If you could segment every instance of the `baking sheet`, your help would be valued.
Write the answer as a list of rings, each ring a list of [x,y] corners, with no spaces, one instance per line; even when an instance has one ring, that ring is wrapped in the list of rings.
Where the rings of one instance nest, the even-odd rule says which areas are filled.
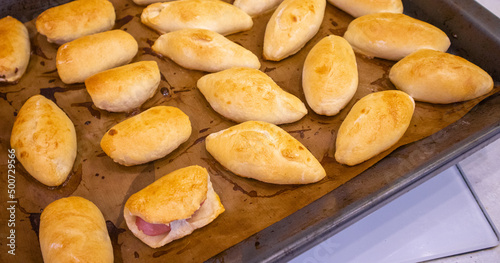
[[[317,183],[303,186],[279,186],[238,177],[224,169],[205,151],[204,138],[209,134],[226,128],[235,124],[214,112],[196,87],[196,81],[206,73],[184,69],[168,59],[154,54],[149,47],[159,35],[140,23],[140,14],[143,8],[125,0],[113,0],[117,16],[116,27],[131,33],[139,43],[139,52],[133,61],[154,60],[158,62],[162,73],[162,79],[157,94],[140,108],[128,113],[111,113],[95,108],[83,84],[66,85],[61,82],[55,69],[55,54],[57,46],[46,42],[45,37],[36,33],[33,22],[26,23],[30,31],[33,52],[27,72],[17,85],[4,85],[0,87],[1,152],[7,154],[11,129],[17,113],[24,102],[32,95],[41,94],[54,101],[66,112],[75,125],[78,139],[78,155],[71,175],[62,187],[49,188],[36,181],[24,171],[21,165],[16,165],[17,235],[17,254],[15,260],[21,262],[41,262],[37,235],[40,211],[47,205],[56,199],[72,195],[81,196],[93,201],[101,210],[107,222],[114,249],[116,262],[129,262],[136,259],[149,262],[162,262],[166,260],[177,262],[198,262],[206,260],[222,252],[306,206],[347,182],[374,165],[398,147],[420,140],[438,132],[460,119],[484,98],[491,97],[500,90],[498,85],[491,94],[472,101],[447,105],[417,104],[412,124],[401,141],[391,149],[360,165],[349,167],[336,163],[333,157],[336,131],[352,105],[363,96],[372,92],[395,88],[388,79],[388,72],[393,62],[377,59],[370,59],[357,55],[359,74],[359,89],[351,103],[338,116],[328,117],[316,115],[309,108],[309,114],[299,122],[280,126],[301,141],[320,161],[327,171],[327,178]],[[194,163],[208,168],[216,191],[227,211],[209,225],[184,238],[157,249],[151,249],[133,236],[127,228],[123,219],[123,206],[128,197],[168,172]],[[165,158],[148,164],[131,167],[120,166],[105,155],[99,145],[101,137],[110,127],[123,120],[155,105],[167,105],[179,107],[191,118],[193,132],[189,140]],[[305,101],[301,86],[301,74],[303,62],[309,50],[322,38],[330,34],[343,35],[352,17],[328,4],[324,20],[319,33],[297,54],[280,62],[262,61],[262,44],[265,27],[271,13],[255,18],[252,30],[227,37],[246,47],[261,58],[262,70],[270,76],[284,89]],[[7,158],[1,158],[2,185],[6,185]],[[2,234],[7,234],[7,226],[3,224],[0,228]],[[1,203],[6,204],[6,195],[2,195]],[[415,165],[410,162],[409,167],[397,168],[403,170]]]

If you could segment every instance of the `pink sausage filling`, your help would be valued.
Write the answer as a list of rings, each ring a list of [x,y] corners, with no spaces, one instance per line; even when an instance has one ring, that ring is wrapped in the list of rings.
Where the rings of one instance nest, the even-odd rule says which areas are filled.
[[[141,217],[137,216],[136,219],[136,225],[138,228],[140,230],[145,234],[149,236],[156,236],[161,235],[167,233],[171,231],[171,228],[169,224],[155,224],[149,223],[142,219]],[[202,206],[205,201],[204,201],[200,204],[200,208]]]
[[[155,224],[149,223],[137,216],[136,219],[136,224],[139,230],[140,230],[145,234],[151,236],[156,236],[167,233],[171,231],[171,228],[169,224]]]

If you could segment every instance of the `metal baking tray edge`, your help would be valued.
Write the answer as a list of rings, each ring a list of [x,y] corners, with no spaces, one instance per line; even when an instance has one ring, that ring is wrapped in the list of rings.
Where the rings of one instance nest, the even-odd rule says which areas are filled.
[[[211,258],[206,262],[285,262],[313,247],[405,193],[474,153],[500,137],[500,121],[494,125],[478,132],[459,142],[437,156],[412,170],[389,184],[347,204],[339,211],[328,211],[328,204],[336,200],[336,195],[348,196],[356,186],[362,184],[367,178],[380,171],[372,171],[378,168],[372,168],[302,209],[248,238],[244,241]],[[500,103],[500,96],[497,95],[494,103]],[[425,144],[428,138],[419,141]],[[480,105],[476,109],[485,108]],[[398,150],[392,154],[397,154]]]
[[[45,10],[55,6],[61,5],[71,1],[72,0],[47,0],[43,1],[23,0],[19,0],[15,1],[2,1],[2,4],[0,6],[0,19],[8,15],[9,15],[23,22],[27,22],[32,20]]]
[[[479,130],[471,135],[457,142],[452,139],[444,139],[449,130],[460,129],[462,124],[457,122],[467,123],[490,112],[487,105],[499,105],[500,97],[498,93],[479,104],[463,118],[434,135],[409,145],[425,145],[431,143],[452,143],[452,146],[393,181],[359,199],[350,202],[338,211],[328,211],[328,204],[336,200],[337,196],[347,196],[351,188],[377,173],[376,165],[345,184],[300,210],[208,260],[206,262],[285,262],[313,247],[374,211],[474,153],[500,137],[500,115],[489,116],[492,121],[490,126]],[[430,23],[440,28],[450,36],[453,45],[448,52],[464,57],[487,71],[493,78],[497,86],[500,82],[500,69],[496,66],[500,58],[500,53],[495,51],[500,49],[500,19],[473,0],[403,0],[406,14]],[[400,148],[390,155],[399,154]]]

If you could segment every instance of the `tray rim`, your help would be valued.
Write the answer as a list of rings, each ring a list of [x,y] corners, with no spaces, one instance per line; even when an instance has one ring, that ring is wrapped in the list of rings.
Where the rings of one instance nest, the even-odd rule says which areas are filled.
[[[433,160],[426,162],[415,169],[411,172],[397,179],[395,183],[384,187],[378,190],[373,194],[352,203],[343,208],[335,217],[330,217],[322,220],[299,233],[282,243],[273,245],[273,251],[260,255],[253,254],[251,259],[242,257],[245,262],[285,262],[306,251],[358,221],[377,209],[390,202],[462,160],[476,152],[495,140],[500,139],[500,119],[492,128],[482,130],[472,135],[440,154]],[[206,262],[224,262],[226,252],[238,246],[244,246],[244,242],[254,244],[254,242],[262,242],[260,235],[265,232],[274,232],[273,228],[282,228],[285,221],[292,221],[294,216],[298,216],[315,203],[319,202],[327,196],[325,195],[307,206],[295,212],[289,216],[250,237],[229,249],[211,258]],[[343,186],[340,187],[332,191],[335,191]]]

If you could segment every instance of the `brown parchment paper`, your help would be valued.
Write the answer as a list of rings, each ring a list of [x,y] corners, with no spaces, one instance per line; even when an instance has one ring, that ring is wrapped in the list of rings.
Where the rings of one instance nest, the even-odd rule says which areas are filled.
[[[268,184],[236,176],[221,166],[205,151],[204,139],[208,135],[236,124],[215,113],[196,87],[196,82],[205,72],[184,69],[173,62],[152,52],[150,48],[159,35],[139,22],[142,8],[127,0],[112,0],[117,14],[116,28],[120,28],[132,34],[139,43],[139,51],[133,61],[154,60],[158,62],[163,77],[155,96],[138,109],[128,113],[111,113],[95,108],[83,84],[64,85],[59,78],[55,67],[56,45],[48,43],[45,37],[36,32],[33,21],[28,23],[33,50],[30,63],[26,73],[18,83],[0,86],[1,152],[0,159],[2,191],[0,202],[7,204],[7,151],[10,147],[10,133],[17,113],[27,99],[36,94],[41,94],[52,100],[66,112],[75,125],[78,139],[78,155],[71,174],[66,182],[60,187],[48,188],[31,177],[20,164],[16,163],[16,256],[7,258],[12,262],[42,262],[38,239],[39,216],[43,208],[54,200],[72,195],[87,198],[98,206],[106,219],[114,250],[115,262],[201,262],[225,250],[309,204],[369,168],[397,148],[431,135],[458,120],[482,100],[500,90],[498,86],[488,95],[468,102],[445,105],[418,103],[410,127],[398,144],[381,154],[357,166],[350,167],[338,164],[334,159],[336,131],[354,103],[368,93],[395,88],[388,79],[388,73],[394,62],[357,56],[359,75],[359,89],[349,105],[335,117],[318,116],[308,107],[309,114],[298,122],[281,126],[306,146],[320,161],[327,171],[327,177],[318,183],[300,186],[284,186]],[[129,196],[171,171],[193,164],[204,166],[209,170],[214,187],[226,209],[214,222],[188,236],[157,249],[152,249],[136,238],[127,228],[123,218],[123,206]],[[125,167],[115,163],[103,152],[99,145],[102,136],[112,126],[121,121],[156,105],[168,105],[178,107],[190,117],[194,129],[188,141],[166,157],[151,163],[132,167]],[[227,36],[232,40],[252,51],[260,57],[262,65],[261,70],[266,73],[285,90],[305,101],[301,86],[301,77],[303,62],[310,49],[321,39],[330,34],[343,35],[352,17],[328,4],[324,20],[319,32],[299,53],[280,62],[271,62],[262,60],[262,44],[266,24],[272,13],[254,18],[254,27],[249,31]],[[6,239],[9,229],[6,223],[0,226],[1,262],[7,262]],[[2,208],[2,223],[8,216]]]

